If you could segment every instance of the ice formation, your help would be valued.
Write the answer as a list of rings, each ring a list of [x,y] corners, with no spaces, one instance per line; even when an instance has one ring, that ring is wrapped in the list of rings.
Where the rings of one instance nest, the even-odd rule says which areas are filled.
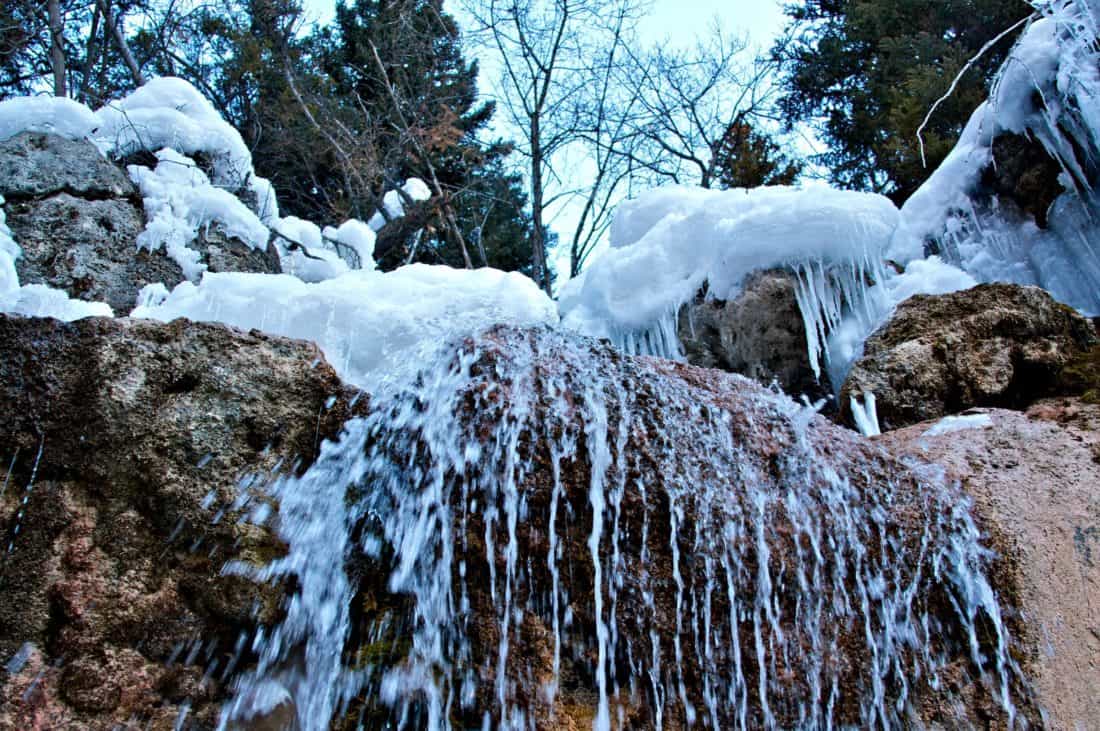
[[[201,153],[210,161],[213,183],[236,188],[244,184],[253,173],[251,155],[240,134],[220,116],[208,100],[189,83],[179,78],[164,77],[153,79],[122,99],[108,103],[96,113],[100,123],[94,138],[103,150],[116,157],[124,157],[138,151],[156,151],[167,147],[191,158]]]
[[[181,283],[161,303],[136,308],[132,315],[169,321],[181,316],[198,321],[213,321],[316,342],[344,380],[376,391],[422,365],[441,340],[472,334],[481,328],[502,322],[523,325],[557,324],[557,312],[553,303],[527,276],[490,269],[459,270],[448,267],[415,264],[390,272],[354,271],[316,283],[307,283],[294,276],[247,273],[207,273],[200,284]]]
[[[200,252],[187,246],[195,240],[200,230],[215,226],[228,236],[235,237],[254,249],[267,249],[269,230],[254,213],[229,191],[215,186],[194,161],[170,148],[164,148],[156,153],[158,163],[155,169],[133,164],[128,167],[131,177],[138,186],[143,198],[147,226],[137,239],[138,246],[152,250],[163,248],[169,256],[179,264],[188,279],[196,280],[207,267],[200,260]]]
[[[1041,16],[1026,29],[1004,65],[988,100],[975,111],[953,152],[902,208],[902,221],[891,247],[891,255],[900,262],[922,257],[929,246],[980,281],[1005,281],[1043,286],[1056,298],[1088,314],[1100,314],[1100,230],[1096,225],[1100,211],[1100,199],[1093,187],[1100,172],[1100,50],[1096,12],[1087,0],[1035,3]],[[998,165],[993,153],[995,138],[1010,133],[1039,143],[1061,170],[1062,191],[1048,213],[1048,228],[1042,229],[1012,202],[996,195],[983,184],[983,172]]]
[[[230,567],[261,578],[291,577],[304,590],[291,597],[284,622],[254,638],[259,664],[238,680],[236,698],[224,709],[224,729],[289,692],[302,729],[326,729],[331,719],[369,715],[371,728],[531,728],[561,691],[565,663],[592,686],[592,729],[629,728],[622,712],[651,727],[750,728],[903,727],[923,687],[946,688],[941,671],[955,657],[982,670],[984,684],[1011,724],[1014,711],[1009,641],[993,591],[982,572],[987,557],[961,495],[934,474],[915,483],[871,477],[846,451],[840,458],[821,452],[808,432],[814,411],[746,383],[735,406],[714,405],[708,392],[664,372],[660,363],[610,358],[607,349],[558,330],[520,331],[505,328],[439,351],[406,387],[372,400],[370,417],[350,422],[340,442],[327,444],[317,464],[299,478],[281,479],[270,488],[281,504],[276,525],[290,552],[266,568]],[[344,567],[365,558],[410,605],[356,620],[352,613],[357,581]],[[755,450],[749,433],[770,435],[777,451],[769,457]],[[919,516],[912,532],[898,531],[901,514]],[[364,654],[351,645],[353,634],[376,649]]]
[[[707,296],[723,300],[735,297],[745,277],[754,271],[782,266],[798,278],[798,302],[805,322],[811,366],[820,375],[820,359],[829,359],[828,337],[850,312],[869,323],[879,320],[881,307],[868,296],[868,283],[884,281],[883,256],[897,224],[898,211],[888,199],[874,194],[836,190],[818,183],[801,187],[777,187],[720,191],[676,186],[657,189],[621,205],[612,224],[609,249],[580,276],[563,287],[560,303],[564,324],[587,334],[608,337],[624,350],[676,358],[681,353],[675,324],[678,310],[706,286]]]
[[[980,413],[978,414],[971,414],[955,415],[944,417],[925,431],[922,436],[926,437],[935,436],[973,429],[979,429],[993,426],[992,417],[988,414]]]
[[[854,396],[850,396],[850,408],[857,428],[864,436],[873,437],[881,434],[881,429],[877,414],[876,401],[873,392],[863,392],[861,401]]]

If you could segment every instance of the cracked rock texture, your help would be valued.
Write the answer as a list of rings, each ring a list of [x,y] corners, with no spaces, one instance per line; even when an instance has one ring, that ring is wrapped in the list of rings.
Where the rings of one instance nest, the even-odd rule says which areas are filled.
[[[1100,466],[1100,406],[1073,399],[1042,400],[1025,412],[988,409],[991,426],[924,437],[931,421],[886,434],[875,440],[895,453],[905,453],[943,465],[972,498],[988,543],[1004,560],[999,562],[1006,574],[996,583],[1002,592],[1002,606],[1018,606],[1027,654],[1020,659],[1033,683],[1039,705],[1047,712],[1049,729],[1094,728],[1100,716]],[[1017,596],[1003,596],[1006,587],[1016,587]]]
[[[226,692],[226,674],[249,663],[252,632],[279,618],[283,589],[220,573],[228,559],[263,565],[283,550],[269,529],[239,519],[265,499],[257,488],[274,473],[309,465],[322,439],[334,437],[353,410],[365,408],[367,399],[344,386],[313,344],[208,324],[91,318],[72,323],[0,315],[0,519],[0,729],[63,728],[172,728],[187,704],[187,726],[212,727]]]

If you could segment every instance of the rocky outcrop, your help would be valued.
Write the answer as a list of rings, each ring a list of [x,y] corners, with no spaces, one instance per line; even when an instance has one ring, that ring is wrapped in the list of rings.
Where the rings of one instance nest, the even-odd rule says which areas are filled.
[[[997,409],[981,410],[971,416],[989,420],[964,431],[926,434],[935,422],[927,422],[883,435],[878,442],[895,451],[943,465],[973,499],[991,547],[1000,555],[1002,597],[1017,607],[1022,644],[1018,660],[1026,666],[1041,707],[1049,714],[1047,727],[1060,729],[1091,728],[1100,715],[1100,573],[1100,407],[1072,399],[1040,402],[1024,413]],[[1007,595],[1008,587],[1015,587],[1015,595]]]
[[[812,401],[832,394],[829,384],[819,382],[812,370],[807,353],[807,342],[803,320],[795,295],[796,281],[794,275],[783,270],[766,270],[750,275],[738,295],[730,301],[715,300],[702,296],[681,308],[678,319],[678,333],[687,361],[694,365],[742,374],[766,385],[777,382],[782,389],[797,398],[805,393]]]
[[[538,729],[591,727],[603,697],[625,729],[682,728],[691,724],[763,726],[900,724],[914,714],[929,728],[1006,724],[998,682],[1007,682],[1018,718],[1041,723],[1027,681],[1039,677],[1038,698],[1063,719],[1091,709],[1087,666],[1064,699],[1048,696],[1071,666],[1048,663],[1035,613],[1052,620],[1080,597],[1068,590],[1067,549],[1095,562],[1089,460],[1100,456],[1089,436],[1100,410],[1057,405],[950,466],[975,498],[999,559],[988,565],[1005,623],[992,616],[979,571],[986,561],[954,487],[897,454],[939,458],[921,437],[871,443],[743,377],[658,359],[624,357],[607,344],[545,329],[497,328],[400,391],[370,404],[343,386],[312,345],[213,325],[93,319],[77,323],[0,317],[0,398],[10,417],[0,424],[0,540],[6,549],[0,571],[0,727],[172,727],[182,715],[200,729],[214,724],[234,673],[253,664],[257,626],[270,638],[288,587],[259,585],[221,571],[227,559],[262,565],[285,550],[267,528],[240,518],[269,510],[264,495],[249,489],[277,471],[300,473],[351,414],[364,415],[295,487],[334,491],[338,500],[278,515],[279,533],[313,540],[340,529],[352,550],[318,557],[322,571],[344,559],[350,585],[345,605],[349,636],[310,636],[310,652],[289,651],[264,680],[289,696],[259,723],[287,727],[310,680],[310,663],[338,658],[358,679],[333,728],[385,728],[403,713],[428,714],[424,682],[461,694],[449,711],[455,726],[472,727],[521,713]],[[1059,469],[1073,478],[1063,493],[1059,477],[1040,502],[1022,492]],[[1018,441],[1037,441],[1029,466],[1005,482]],[[1037,507],[1036,526],[1012,526],[1015,495]],[[1086,612],[1059,642],[1078,642],[1095,620]],[[999,677],[995,659],[1003,641],[1019,669]],[[1081,447],[1065,450],[1044,435],[1053,430]],[[1095,649],[1083,641],[1072,662],[1086,663]],[[1049,563],[1024,549],[1045,539]]]
[[[1099,342],[1094,325],[1038,288],[1004,284],[988,284],[945,295],[918,295],[900,304],[888,322],[867,339],[862,357],[853,365],[841,392],[840,407],[850,423],[850,398],[869,391],[875,395],[879,420],[884,429],[893,429],[975,407],[1021,408],[1041,398],[1058,394],[1081,394],[1085,378],[1072,377]]]
[[[342,384],[314,345],[215,325],[98,319],[64,323],[53,320],[0,317],[0,596],[0,728],[172,728],[181,716],[203,728],[214,724],[231,673],[251,660],[251,632],[278,619],[282,590],[220,573],[228,558],[261,565],[284,550],[267,529],[242,519],[265,500],[255,488],[273,473],[303,469],[313,458],[322,439],[335,436],[344,420],[367,402]]]
[[[44,284],[68,292],[72,298],[106,302],[119,314],[126,314],[135,306],[138,292],[147,284],[160,282],[171,288],[185,279],[179,265],[162,251],[138,250],[137,237],[146,227],[140,196],[125,170],[103,157],[90,142],[69,140],[57,136],[27,132],[0,142],[0,194],[5,200],[6,221],[23,254],[15,263],[21,284]],[[266,251],[255,250],[235,238],[224,236],[214,229],[202,232],[191,246],[202,253],[202,261],[213,271],[252,271],[274,273],[281,271],[277,252],[271,244]]]

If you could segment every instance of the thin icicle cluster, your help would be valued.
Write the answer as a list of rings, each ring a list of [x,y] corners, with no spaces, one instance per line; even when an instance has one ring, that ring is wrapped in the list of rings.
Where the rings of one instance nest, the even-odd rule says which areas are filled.
[[[1012,725],[1012,672],[1006,632],[994,594],[982,572],[987,559],[963,500],[934,475],[918,478],[855,442],[827,454],[811,434],[812,411],[735,378],[703,388],[673,375],[657,362],[623,359],[604,346],[556,332],[497,329],[467,344],[407,388],[374,400],[370,418],[356,422],[304,477],[281,486],[280,530],[291,552],[265,574],[294,574],[307,590],[292,603],[286,623],[258,645],[261,667],[241,681],[225,719],[250,715],[249,700],[289,689],[303,729],[324,729],[335,716],[368,728],[547,728],[578,705],[591,709],[593,728],[804,728],[903,726],[929,694],[947,693],[939,673],[946,664],[972,664]],[[364,601],[343,569],[364,559],[386,580],[358,579],[403,598],[355,631],[347,607],[387,603],[376,595]],[[385,661],[355,645],[355,636],[386,646]]]

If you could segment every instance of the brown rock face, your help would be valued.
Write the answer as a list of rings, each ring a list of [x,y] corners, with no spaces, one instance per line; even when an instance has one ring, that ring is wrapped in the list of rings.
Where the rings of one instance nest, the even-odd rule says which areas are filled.
[[[214,723],[230,672],[249,663],[248,633],[278,618],[282,590],[220,573],[228,558],[263,564],[283,550],[267,530],[239,519],[259,503],[245,501],[250,483],[310,463],[322,438],[335,436],[356,395],[343,386],[314,345],[206,324],[87,319],[76,322],[0,317],[0,578],[0,728],[171,728],[182,711],[201,728]]]
[[[64,290],[76,299],[107,302],[117,314],[127,314],[135,305],[138,292],[146,284],[162,282],[170,289],[184,279],[180,266],[161,251],[138,250],[136,240],[146,225],[140,197],[125,170],[104,158],[92,144],[39,133],[24,133],[0,142],[0,195],[4,196],[7,223],[23,254],[15,263],[21,284],[44,284]],[[262,251],[255,250],[239,240],[224,236],[215,227],[201,232],[191,246],[202,253],[201,261],[212,271],[250,271],[276,273],[281,271],[278,255],[272,244]]]
[[[889,448],[944,465],[971,497],[993,549],[1001,556],[1002,588],[1016,586],[1016,596],[1001,595],[1018,607],[1022,643],[1020,660],[1033,680],[1039,706],[1049,713],[1047,727],[1059,729],[1092,728],[1100,717],[1100,465],[1100,407],[1072,399],[1040,402],[1025,413],[995,409],[986,410],[991,426],[933,436],[922,436],[933,421],[886,434],[877,441]]]
[[[767,270],[750,275],[738,297],[729,301],[709,300],[702,297],[680,309],[678,323],[678,332],[688,363],[707,368],[715,368],[744,375],[766,385],[776,381],[785,392],[795,397],[805,394],[813,400],[831,394],[829,383],[821,384],[813,374],[807,355],[807,341],[802,317],[796,300],[794,275],[782,270]]]
[[[986,284],[960,292],[935,296],[918,295],[900,304],[891,319],[866,341],[863,357],[854,364],[840,394],[840,408],[850,423],[850,397],[869,391],[875,394],[879,419],[884,429],[894,429],[975,407],[1021,408],[1040,398],[1061,393],[1081,393],[1081,388],[1062,375],[1068,365],[1078,364],[1099,341],[1091,323],[1038,288],[1003,284]]]

